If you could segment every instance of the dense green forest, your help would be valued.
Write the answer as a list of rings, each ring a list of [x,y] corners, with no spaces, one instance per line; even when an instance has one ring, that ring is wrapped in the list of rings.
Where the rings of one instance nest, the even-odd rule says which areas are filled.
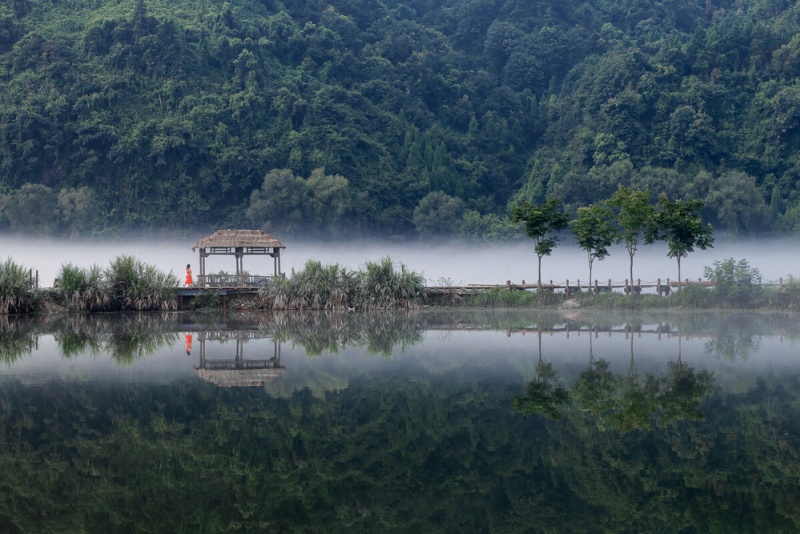
[[[786,0],[437,0],[307,0],[232,0],[221,3],[193,0],[4,0],[0,12],[0,229],[24,233],[87,235],[158,229],[257,227],[284,236],[324,237],[376,235],[399,238],[447,231],[469,238],[496,239],[509,233],[508,210],[522,202],[559,198],[570,211],[610,196],[619,185],[705,201],[704,218],[714,226],[738,234],[800,231],[798,143],[800,132],[800,5]]]

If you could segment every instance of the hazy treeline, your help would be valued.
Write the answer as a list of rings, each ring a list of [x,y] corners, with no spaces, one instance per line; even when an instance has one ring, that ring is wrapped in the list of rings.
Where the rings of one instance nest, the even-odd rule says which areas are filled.
[[[679,198],[704,199],[706,221],[731,232],[794,231],[800,226],[797,185],[800,118],[800,6],[777,0],[582,1],[456,0],[333,0],[329,2],[235,0],[219,4],[178,0],[67,1],[17,0],[0,5],[0,225],[17,232],[87,234],[137,229],[234,226],[263,227],[280,234],[401,236],[445,232],[475,238],[495,239],[514,233],[505,215],[520,202],[560,198],[570,210],[610,196],[619,184]]]

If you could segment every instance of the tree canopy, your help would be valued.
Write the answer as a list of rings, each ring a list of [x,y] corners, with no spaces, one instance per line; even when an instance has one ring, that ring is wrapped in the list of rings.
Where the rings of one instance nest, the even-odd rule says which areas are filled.
[[[375,234],[401,237],[426,234],[437,214],[428,195],[441,193],[455,200],[442,210],[451,233],[471,235],[479,227],[490,239],[508,232],[501,219],[522,202],[539,203],[558,197],[569,213],[611,196],[619,186],[705,201],[702,218],[730,232],[797,231],[800,123],[800,6],[775,0],[648,1],[629,6],[608,0],[527,3],[516,0],[449,0],[441,2],[362,0],[321,3],[236,0],[220,3],[154,0],[123,0],[119,2],[15,0],[0,7],[0,230],[48,234],[106,234],[142,229],[177,229],[266,224],[305,235]],[[272,185],[263,183],[286,170],[306,184],[272,215],[264,215]]]

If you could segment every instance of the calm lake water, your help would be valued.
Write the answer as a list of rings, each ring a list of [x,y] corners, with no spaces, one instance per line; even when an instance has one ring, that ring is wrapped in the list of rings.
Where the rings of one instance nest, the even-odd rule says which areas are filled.
[[[768,315],[539,313],[459,311],[409,314],[129,315],[14,320],[3,318],[0,331],[0,532],[630,532],[791,532],[800,529],[800,367],[797,316]]]

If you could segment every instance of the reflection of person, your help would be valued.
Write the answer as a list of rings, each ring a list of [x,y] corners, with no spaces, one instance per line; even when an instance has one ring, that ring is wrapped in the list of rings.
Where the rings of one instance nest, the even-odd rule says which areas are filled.
[[[193,283],[192,274],[190,264],[187,264],[186,271],[185,285],[190,287]]]
[[[192,335],[191,333],[187,333],[186,335],[185,333],[186,349],[186,354],[189,355],[191,354],[192,339]]]

